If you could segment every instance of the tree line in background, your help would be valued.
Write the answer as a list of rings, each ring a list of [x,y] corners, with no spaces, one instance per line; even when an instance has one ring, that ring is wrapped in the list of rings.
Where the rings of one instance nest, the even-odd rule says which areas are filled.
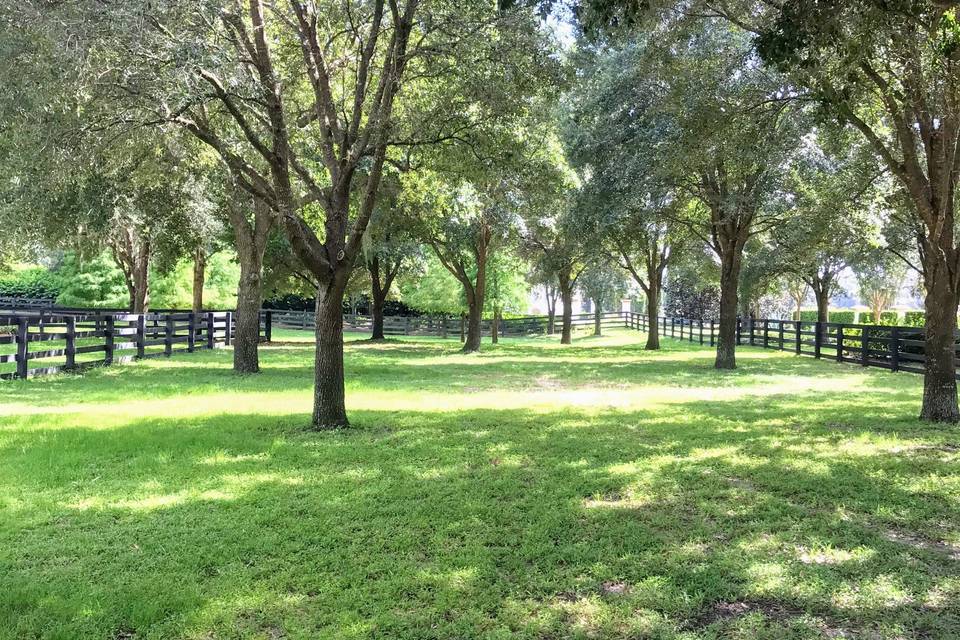
[[[127,305],[135,312],[149,308],[172,273],[190,276],[193,308],[201,308],[208,277],[220,282],[223,255],[235,256],[237,321],[234,366],[239,373],[258,372],[257,314],[266,293],[314,299],[317,337],[313,423],[316,428],[345,427],[342,316],[362,295],[373,316],[373,338],[383,338],[383,314],[392,291],[423,312],[463,314],[465,351],[480,350],[480,319],[523,310],[531,286],[543,290],[553,331],[570,344],[574,294],[579,290],[597,308],[614,308],[629,286],[640,292],[652,320],[662,310],[719,318],[716,368],[735,368],[736,317],[755,314],[772,293],[789,295],[798,311],[809,295],[825,322],[842,273],[854,270],[861,296],[880,321],[909,269],[918,271],[926,299],[927,370],[922,417],[937,421],[958,421],[954,353],[960,267],[953,219],[960,122],[954,60],[960,39],[951,3],[880,4],[791,0],[785,3],[596,1],[467,3],[426,0],[315,1],[209,0],[145,4],[75,0],[55,5],[28,1],[0,19],[0,115],[2,254],[18,262],[30,257],[89,256],[120,275]],[[574,29],[568,40],[551,28],[558,20]],[[660,347],[654,331],[646,348]]]

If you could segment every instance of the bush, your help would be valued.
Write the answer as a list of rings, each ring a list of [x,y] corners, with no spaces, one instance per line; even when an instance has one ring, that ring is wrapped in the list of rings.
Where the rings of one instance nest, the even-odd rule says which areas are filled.
[[[855,312],[851,311],[833,311],[829,313],[829,322],[834,323],[853,324],[855,320]]]
[[[816,310],[808,310],[800,312],[800,320],[803,322],[816,322],[818,314]]]
[[[921,311],[906,312],[903,323],[904,326],[921,327],[925,325],[925,313]]]
[[[98,307],[115,308],[125,308],[130,301],[122,273],[106,253],[84,260],[71,253],[66,256],[56,272],[63,286],[57,299],[57,304],[67,307],[94,308]]]
[[[31,267],[0,276],[0,297],[13,297],[39,299],[56,299],[61,291],[61,280],[56,274],[42,267]]]
[[[873,324],[881,326],[893,326],[897,324],[899,316],[897,312],[890,311],[886,311],[881,313],[880,319],[879,323],[874,321],[874,314],[871,312],[867,312],[861,313],[859,322],[862,324]]]

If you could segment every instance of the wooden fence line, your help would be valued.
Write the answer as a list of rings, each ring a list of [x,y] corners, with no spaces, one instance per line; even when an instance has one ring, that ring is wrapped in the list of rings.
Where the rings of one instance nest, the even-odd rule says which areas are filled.
[[[15,363],[15,371],[0,372],[0,379],[25,378],[100,365],[109,365],[141,358],[164,356],[230,344],[235,331],[232,319],[233,312],[174,312],[141,314],[119,313],[57,313],[5,315],[4,320],[11,333],[0,333],[0,345],[14,345],[15,353],[0,354],[0,364]],[[35,348],[38,343],[64,343],[48,348]],[[51,358],[62,358],[61,362],[51,363]],[[268,333],[260,339],[270,339]],[[39,365],[31,367],[32,361]]]
[[[924,373],[924,327],[889,326],[773,319],[749,319],[738,319],[736,331],[736,344],[791,352],[812,357],[912,373]],[[659,316],[656,329],[660,335],[703,345],[714,346],[719,335],[719,322]],[[641,331],[648,331],[649,321],[645,314],[627,312],[626,326]]]

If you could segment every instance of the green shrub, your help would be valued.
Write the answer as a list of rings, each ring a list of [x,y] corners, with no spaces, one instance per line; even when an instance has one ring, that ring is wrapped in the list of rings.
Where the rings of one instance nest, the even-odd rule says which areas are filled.
[[[903,322],[903,326],[922,327],[925,323],[925,313],[921,311],[911,311],[906,313]]]
[[[31,267],[26,269],[16,270],[0,276],[0,297],[15,297],[39,299],[55,299],[61,293],[61,281],[56,274],[43,267]]]
[[[818,314],[816,310],[808,310],[800,312],[800,320],[804,322],[816,322]]]
[[[875,322],[873,312],[865,312],[860,314],[859,322],[862,324],[875,324],[881,326],[892,326],[897,324],[899,316],[897,312],[889,311],[881,312],[880,322]]]
[[[57,271],[58,276],[63,285],[57,300],[57,304],[68,307],[97,307],[122,308],[128,305],[129,299],[122,272],[114,263],[108,254],[104,253],[93,258],[82,259],[71,252],[65,256]]]
[[[829,314],[829,322],[834,323],[853,324],[855,320],[855,312],[851,311],[831,311]]]

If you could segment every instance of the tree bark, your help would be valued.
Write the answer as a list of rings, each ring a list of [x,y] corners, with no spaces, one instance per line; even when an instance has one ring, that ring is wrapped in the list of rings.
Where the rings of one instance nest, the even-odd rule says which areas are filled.
[[[229,201],[227,210],[234,233],[235,246],[241,269],[237,297],[237,307],[235,317],[236,335],[233,341],[233,371],[239,374],[259,373],[259,312],[262,304],[263,268],[263,259],[269,231],[273,223],[272,213],[265,203],[247,198]],[[253,210],[252,225],[249,214],[251,206]]]
[[[646,293],[647,303],[648,329],[645,350],[659,350],[660,348],[658,325],[658,317],[660,290],[659,284],[651,283]]]
[[[561,332],[561,344],[567,345],[572,344],[572,320],[573,298],[573,288],[571,286],[567,288],[561,288],[562,311]]]
[[[594,299],[594,336],[601,336],[601,307],[599,299]]]
[[[558,295],[556,290],[548,284],[545,287],[545,297],[547,305],[547,335],[553,335],[555,332],[556,304]]]
[[[384,299],[374,296],[371,300],[371,309],[372,325],[371,340],[385,340],[384,327]]]
[[[946,261],[927,255],[927,262],[935,265],[925,265],[925,283],[926,287],[924,348],[926,356],[923,399],[920,418],[925,421],[951,423],[960,422],[960,410],[958,406],[956,376],[956,337],[958,298],[956,290],[952,285]]]
[[[262,302],[262,253],[259,257],[249,254],[240,263],[241,271],[238,287],[236,312],[234,317],[235,335],[233,342],[233,368],[236,373],[250,374],[259,372],[259,313]]]
[[[336,282],[326,284],[321,284],[317,291],[315,333],[316,339],[314,405],[312,422],[314,429],[323,430],[343,428],[349,426],[345,406],[345,393],[343,351],[343,286]]]
[[[497,344],[499,339],[500,315],[500,311],[496,310],[492,319],[491,326],[491,341],[493,344]]]
[[[196,248],[194,254],[192,297],[192,311],[196,314],[200,313],[203,308],[203,288],[205,283],[206,267],[206,262],[207,258],[205,248],[201,245]]]
[[[468,307],[466,336],[462,352],[467,353],[476,352],[480,350],[481,345],[482,315],[482,304],[476,302],[474,297],[474,301],[470,302]]]
[[[739,275],[741,266],[741,256],[739,251],[730,251],[721,258],[721,273],[720,286],[721,290],[718,338],[715,368],[720,369],[734,369],[736,365],[736,337]]]
[[[465,344],[466,338],[466,314],[461,311],[460,320],[460,342]]]

